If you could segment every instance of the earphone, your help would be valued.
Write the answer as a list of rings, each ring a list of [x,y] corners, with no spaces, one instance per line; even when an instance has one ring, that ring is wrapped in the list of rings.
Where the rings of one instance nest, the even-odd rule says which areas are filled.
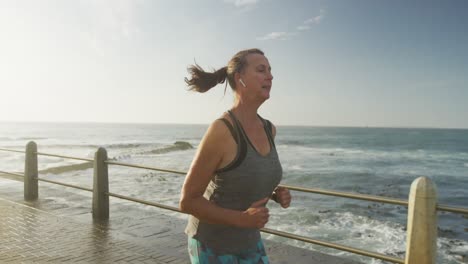
[[[245,88],[246,86],[242,79],[239,79],[239,81]]]

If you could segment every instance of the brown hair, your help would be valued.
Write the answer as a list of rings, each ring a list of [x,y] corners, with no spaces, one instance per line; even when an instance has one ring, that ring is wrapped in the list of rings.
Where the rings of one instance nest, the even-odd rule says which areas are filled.
[[[189,90],[195,91],[203,93],[209,90],[218,84],[223,83],[227,80],[229,84],[234,91],[235,87],[235,82],[234,77],[235,73],[240,73],[244,70],[247,65],[246,57],[250,54],[256,54],[265,55],[262,51],[258,49],[246,49],[248,50],[243,50],[235,54],[228,63],[228,65],[212,72],[207,72],[202,69],[198,64],[190,65],[187,69],[191,77],[189,80],[186,76],[185,81],[188,86],[189,86]]]

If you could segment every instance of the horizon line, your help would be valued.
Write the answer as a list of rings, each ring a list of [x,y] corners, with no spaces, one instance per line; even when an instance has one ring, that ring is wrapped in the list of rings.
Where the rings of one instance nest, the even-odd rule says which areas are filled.
[[[120,125],[204,125],[208,126],[210,123],[185,123],[153,122],[119,122],[105,121],[107,122],[99,121],[10,121],[0,120],[0,124],[3,123],[13,123],[50,124],[106,124],[113,125],[111,124]],[[329,128],[377,128],[400,129],[442,129],[467,130],[468,127],[442,127],[420,126],[387,126],[361,125],[363,126],[355,125],[315,125],[283,124],[275,124],[275,126],[280,127],[306,127]]]

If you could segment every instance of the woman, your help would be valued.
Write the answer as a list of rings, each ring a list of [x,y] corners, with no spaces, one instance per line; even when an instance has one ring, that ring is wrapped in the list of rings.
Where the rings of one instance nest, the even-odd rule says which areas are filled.
[[[283,187],[278,187],[282,176],[282,170],[273,140],[276,133],[275,127],[257,114],[258,108],[269,98],[273,78],[270,65],[263,52],[257,49],[239,51],[229,62],[227,66],[213,72],[205,72],[197,65],[189,66],[190,79],[184,79],[191,90],[203,93],[220,83],[224,83],[226,79],[234,92],[235,98],[232,108],[211,124],[202,140],[186,177],[182,190],[180,205],[182,211],[191,215],[186,229],[190,258],[193,263],[269,263],[260,235],[259,230],[268,222],[269,214],[266,204],[270,198],[276,201],[284,208],[289,207],[291,199],[289,190]]]

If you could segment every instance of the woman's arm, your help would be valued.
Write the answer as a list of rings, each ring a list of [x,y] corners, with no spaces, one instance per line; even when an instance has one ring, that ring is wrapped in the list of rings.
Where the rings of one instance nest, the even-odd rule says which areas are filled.
[[[202,221],[214,224],[221,224],[242,227],[260,228],[264,226],[268,220],[268,209],[264,207],[269,197],[253,203],[246,211],[239,211],[223,208],[207,200],[203,196],[208,184],[214,175],[216,170],[219,166],[226,152],[227,140],[233,140],[226,126],[220,121],[215,121],[209,128],[199,146],[197,152],[186,177],[183,187],[179,206],[182,212],[193,215]]]
[[[290,205],[291,200],[292,198],[289,189],[285,188],[287,187],[282,187],[278,186],[274,191],[271,197],[271,199],[278,203],[284,208],[288,208]],[[274,139],[276,135],[276,127],[275,127],[272,122],[272,133]]]

